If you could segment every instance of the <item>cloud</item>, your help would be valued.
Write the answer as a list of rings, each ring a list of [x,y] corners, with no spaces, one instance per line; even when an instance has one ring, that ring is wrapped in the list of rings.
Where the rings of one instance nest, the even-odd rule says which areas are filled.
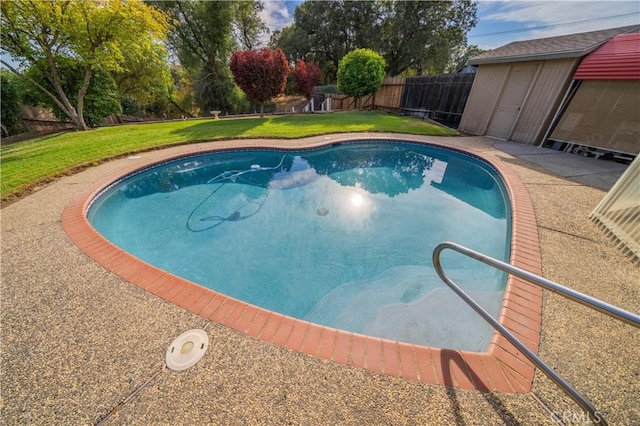
[[[267,0],[262,2],[264,7],[259,16],[265,22],[269,30],[270,34],[263,34],[260,40],[260,45],[265,46],[268,44],[270,36],[274,31],[282,29],[283,27],[291,25],[294,19],[293,15],[295,8],[301,1],[269,0]]]
[[[260,17],[264,20],[271,31],[277,30],[289,25],[293,22],[293,15],[291,11],[294,8],[291,8],[290,1],[278,0],[268,0],[263,2],[264,8],[260,15]]]

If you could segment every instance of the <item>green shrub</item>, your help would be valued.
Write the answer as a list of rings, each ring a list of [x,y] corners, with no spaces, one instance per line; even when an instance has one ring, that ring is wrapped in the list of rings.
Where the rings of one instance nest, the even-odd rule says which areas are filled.
[[[137,117],[141,115],[142,108],[136,101],[132,96],[124,95],[120,101],[122,110],[122,114],[125,115]]]
[[[350,52],[340,60],[337,74],[338,80],[338,87],[343,94],[353,97],[357,99],[366,95],[375,93],[381,85],[385,76],[385,68],[386,64],[384,58],[379,54],[369,49],[357,49]]]

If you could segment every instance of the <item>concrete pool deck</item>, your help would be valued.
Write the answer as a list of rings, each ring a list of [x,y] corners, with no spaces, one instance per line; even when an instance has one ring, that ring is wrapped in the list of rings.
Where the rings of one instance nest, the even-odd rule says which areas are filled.
[[[481,392],[434,385],[336,364],[255,339],[185,310],[132,285],[97,264],[78,249],[61,229],[62,211],[75,196],[105,178],[130,167],[132,162],[166,158],[168,150],[180,151],[183,146],[110,162],[58,181],[2,210],[2,423],[96,423],[115,407],[119,407],[107,420],[112,424],[278,424],[289,423],[312,424],[553,424],[551,415],[536,401],[536,397],[568,423],[584,420],[585,416],[552,382],[536,373],[531,392],[523,394]],[[471,149],[501,161],[521,179],[531,198],[536,215],[544,277],[638,313],[640,272],[588,218],[589,213],[606,193],[600,190],[558,177],[533,163],[494,148],[495,141],[480,137],[423,138],[424,141]],[[581,392],[585,394],[613,425],[640,423],[639,409],[635,396],[640,393],[640,362],[635,352],[640,345],[639,331],[556,296],[545,293],[539,354]],[[165,352],[174,337],[191,328],[206,328],[210,339],[210,349],[196,366],[181,374],[162,370]],[[123,405],[117,405],[147,381],[148,385]],[[284,146],[295,147],[296,141],[280,141]],[[216,147],[239,142],[215,142]],[[189,146],[205,150],[207,143]],[[260,140],[241,142],[261,146]],[[316,138],[323,142],[334,135]]]

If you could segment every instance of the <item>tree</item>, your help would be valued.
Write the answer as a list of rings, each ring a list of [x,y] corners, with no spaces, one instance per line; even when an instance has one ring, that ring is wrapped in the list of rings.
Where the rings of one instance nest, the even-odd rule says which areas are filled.
[[[1,70],[0,75],[0,123],[2,135],[6,137],[18,133],[20,129],[20,120],[22,115],[20,105],[20,95],[17,84],[14,77],[4,70]]]
[[[466,45],[464,46],[460,46],[456,49],[453,49],[451,53],[451,59],[448,67],[447,72],[454,73],[458,70],[464,66],[468,64],[468,60],[485,52],[486,50],[481,49],[476,45]]]
[[[143,4],[140,0],[60,1],[41,2],[24,0],[1,2],[2,13],[0,22],[2,33],[2,50],[7,52],[24,67],[37,66],[50,84],[51,90],[31,79],[23,72],[3,60],[5,66],[20,77],[31,82],[68,116],[78,130],[88,129],[84,116],[85,96],[92,79],[98,71],[110,72],[122,70],[125,55],[141,51],[141,46],[157,43],[165,38],[168,27],[166,16],[158,11]],[[75,96],[65,92],[62,82],[64,78],[57,64],[66,58],[74,58],[81,66],[82,82]]]
[[[259,18],[260,13],[264,10],[264,5],[259,1],[236,0],[235,3],[236,10],[234,14],[235,20],[233,24],[234,28],[235,37],[242,49],[247,50],[253,49],[259,44],[262,34],[268,34],[269,30],[265,22]]]
[[[387,62],[387,73],[392,76],[399,75],[410,69],[415,70],[417,75],[428,74],[436,74],[444,72],[450,60],[450,52],[458,46],[466,44],[466,34],[476,24],[476,4],[466,0],[429,2],[415,1],[396,1],[385,3],[383,9],[383,13],[386,17],[381,26],[382,35],[380,49]]]
[[[308,63],[301,59],[296,61],[296,65],[292,72],[295,85],[295,92],[304,96],[308,99],[312,97],[315,90],[315,86],[318,85],[322,78],[322,73],[318,65],[312,62]]]
[[[357,48],[368,48],[380,53],[386,60],[386,71],[388,75],[440,73],[446,68],[452,55],[450,51],[466,45],[466,34],[476,24],[477,4],[468,0],[434,1],[394,0],[354,1],[336,0],[331,2],[303,1],[296,10],[293,24],[274,34],[269,45],[282,47],[291,61],[302,59],[319,63],[328,81],[335,81],[338,62],[347,52]]]
[[[366,95],[375,93],[381,85],[385,76],[385,60],[381,55],[369,49],[357,49],[350,52],[341,59],[339,63],[337,76],[338,80],[338,86],[341,92],[356,99],[356,105],[359,98]]]
[[[108,115],[118,115],[122,113],[120,99],[115,82],[111,74],[99,69],[94,72],[84,95],[83,117],[88,127],[98,126]],[[83,83],[83,75],[84,65],[78,60],[74,58],[59,58],[56,65],[61,77],[60,84],[63,91],[69,94],[69,101],[72,105],[77,103],[76,96]],[[29,105],[40,105],[52,110],[57,118],[64,120],[67,114],[48,96],[34,85],[23,85],[23,98]],[[52,84],[43,73],[44,66],[37,62],[24,71],[24,75],[31,81],[44,88],[48,91],[54,91]]]
[[[235,52],[231,57],[229,65],[234,77],[234,81],[244,92],[249,99],[256,102],[260,102],[261,106],[261,118],[264,113],[264,103],[283,92],[289,71],[289,64],[282,50],[278,48],[274,50],[268,48],[264,48],[259,50],[251,50]]]
[[[377,27],[379,2],[365,1],[344,1],[340,0],[327,2],[305,1],[296,8],[294,16],[294,24],[275,33],[269,42],[272,47],[279,46],[286,52],[290,61],[301,59],[318,63],[329,82],[335,82],[338,65],[341,58],[348,52],[356,48],[371,47],[372,41],[379,38]]]
[[[122,70],[111,72],[121,99],[127,98],[128,102],[133,101],[139,106],[143,106],[163,102],[170,102],[175,90],[170,68],[167,59],[166,50],[163,46],[153,43],[141,49],[138,53],[144,54],[144,57],[135,56],[126,52],[122,65]]]
[[[204,111],[216,110],[235,112],[241,111],[246,105],[241,92],[236,88],[228,64],[229,56],[241,46],[254,46],[263,32],[267,29],[265,23],[258,17],[263,5],[256,1],[217,1],[195,0],[193,1],[154,1],[149,3],[169,14],[175,24],[169,35],[168,41],[171,49],[189,75],[194,90],[196,102]]]
[[[171,16],[175,25],[169,34],[168,41],[171,48],[180,63],[188,73],[193,86],[197,104],[206,111],[213,110],[231,111],[235,110],[233,95],[234,86],[231,73],[228,69],[226,62],[234,47],[234,40],[232,35],[233,7],[232,2],[178,1],[160,1],[151,3],[156,7],[160,8]]]
[[[290,62],[294,62],[299,59],[303,59],[307,60],[310,49],[308,43],[307,36],[298,26],[292,25],[272,32],[268,46],[272,48],[280,47],[285,53],[290,61]]]

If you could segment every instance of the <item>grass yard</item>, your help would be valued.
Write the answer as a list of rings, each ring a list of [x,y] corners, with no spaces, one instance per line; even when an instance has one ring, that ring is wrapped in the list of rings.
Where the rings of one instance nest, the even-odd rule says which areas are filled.
[[[20,198],[41,184],[110,159],[160,147],[193,142],[240,138],[298,138],[338,132],[389,132],[448,136],[456,133],[448,129],[419,119],[378,112],[351,112],[341,113],[214,120],[192,120],[104,127],[84,132],[68,132],[36,138],[26,141],[3,146],[0,151],[1,167],[0,171],[2,203]]]

